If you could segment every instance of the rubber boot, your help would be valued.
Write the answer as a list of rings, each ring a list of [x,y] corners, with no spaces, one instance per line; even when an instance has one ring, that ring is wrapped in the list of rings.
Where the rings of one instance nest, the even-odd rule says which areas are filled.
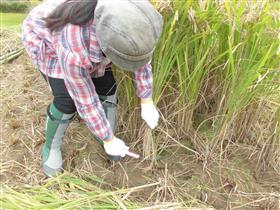
[[[106,115],[107,120],[108,120],[113,131],[114,132],[115,132],[116,124],[116,118],[117,104],[117,100],[116,93],[115,95],[107,96],[105,96],[99,95],[99,98],[102,104],[104,111]]]
[[[116,122],[117,104],[117,98],[115,93],[114,95],[108,96],[99,95],[99,98],[102,104],[104,111],[106,115],[107,120],[108,120],[111,127],[113,131],[114,132],[115,132],[116,126]],[[123,158],[120,156],[116,156],[108,155],[107,153],[107,155],[110,160],[119,161]],[[103,141],[101,141],[101,142],[103,146]]]
[[[62,171],[62,165],[63,161],[62,160],[61,147],[63,138],[66,130],[74,116],[74,114],[65,114],[56,109],[56,107],[52,104],[48,107],[47,111],[46,132],[45,136],[46,140],[44,146],[43,144],[42,153],[42,165],[43,171],[47,177],[54,177],[61,173]]]

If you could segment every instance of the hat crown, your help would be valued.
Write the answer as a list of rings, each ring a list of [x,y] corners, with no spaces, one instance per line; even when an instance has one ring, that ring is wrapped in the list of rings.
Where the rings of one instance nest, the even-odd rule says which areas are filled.
[[[162,27],[162,17],[147,0],[99,0],[95,11],[96,27],[96,34],[100,45],[105,54],[116,64],[125,68],[126,63],[123,61],[132,62],[144,62],[144,60],[150,60],[157,41],[161,33]],[[125,59],[121,61],[115,58]]]

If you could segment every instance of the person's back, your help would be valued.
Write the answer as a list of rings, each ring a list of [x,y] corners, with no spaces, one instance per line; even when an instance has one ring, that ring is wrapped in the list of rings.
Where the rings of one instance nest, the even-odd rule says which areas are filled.
[[[31,58],[36,67],[40,69],[45,75],[46,73],[47,63],[51,63],[53,64],[48,66],[50,75],[55,77],[61,73],[54,47],[52,45],[53,40],[53,36],[50,30],[46,27],[44,18],[48,17],[54,10],[66,0],[46,0],[41,4],[32,9],[23,22],[22,27],[22,42],[24,45],[28,54]],[[46,59],[43,61],[42,59],[43,55]]]
[[[31,30],[43,39],[47,40],[51,43],[51,38],[50,40],[51,35],[50,30],[46,27],[45,22],[43,19],[47,17],[61,4],[67,0],[45,0],[43,3],[33,8],[27,16],[23,23],[23,31],[29,26],[28,30]]]

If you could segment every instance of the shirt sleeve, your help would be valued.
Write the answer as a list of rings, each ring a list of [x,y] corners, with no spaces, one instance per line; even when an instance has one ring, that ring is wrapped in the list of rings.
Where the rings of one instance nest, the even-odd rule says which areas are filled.
[[[149,63],[138,69],[134,72],[134,81],[136,89],[136,93],[138,97],[142,99],[151,98],[152,96],[152,88],[153,78],[152,71],[152,67],[150,63]]]
[[[113,138],[113,133],[109,123],[106,117],[104,110],[97,94],[93,83],[91,78],[90,71],[92,65],[88,57],[88,50],[85,43],[83,31],[85,30],[78,26],[68,25],[63,30],[57,39],[56,49],[59,60],[62,70],[64,74],[64,81],[67,89],[76,106],[78,112],[81,117],[86,123],[93,135],[101,140],[108,140]]]

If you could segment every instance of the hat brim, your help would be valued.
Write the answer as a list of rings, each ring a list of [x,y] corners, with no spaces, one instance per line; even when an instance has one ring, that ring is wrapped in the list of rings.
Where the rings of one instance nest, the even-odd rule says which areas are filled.
[[[152,56],[146,58],[142,60],[137,61],[133,61],[127,60],[108,50],[105,50],[104,53],[106,56],[108,58],[118,67],[124,70],[131,71],[133,72],[138,69],[142,67],[148,63],[152,60]]]

